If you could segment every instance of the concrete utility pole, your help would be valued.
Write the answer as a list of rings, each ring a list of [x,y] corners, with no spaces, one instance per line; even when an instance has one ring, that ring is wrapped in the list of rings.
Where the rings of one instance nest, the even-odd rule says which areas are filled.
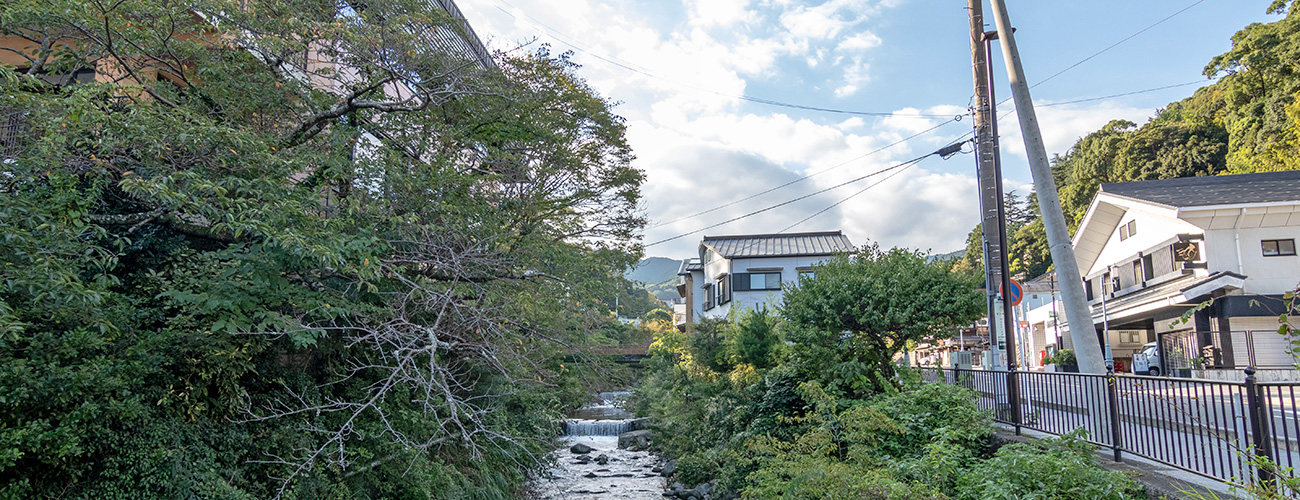
[[[1054,265],[1060,278],[1060,287],[1067,323],[1073,342],[1080,373],[1106,373],[1106,367],[1082,284],[1082,280],[1065,221],[1058,194],[1024,74],[1004,0],[991,0],[996,25],[1030,166]]]

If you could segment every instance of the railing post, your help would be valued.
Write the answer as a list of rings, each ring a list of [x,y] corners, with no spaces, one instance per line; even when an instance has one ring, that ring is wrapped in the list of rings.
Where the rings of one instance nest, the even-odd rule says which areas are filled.
[[[1120,414],[1118,406],[1118,380],[1112,366],[1108,368],[1106,376],[1108,398],[1109,404],[1110,425],[1113,453],[1114,462],[1122,462],[1122,449],[1123,445],[1120,430]]]
[[[1016,436],[1021,435],[1021,410],[1018,386],[1017,373],[1014,364],[1009,363],[1008,379],[1007,383],[1008,389],[1008,401],[1011,406],[1011,416]]]
[[[1262,389],[1257,383],[1255,375],[1256,371],[1253,366],[1248,366],[1245,370],[1245,388],[1247,400],[1249,424],[1252,440],[1254,455],[1264,459],[1271,460],[1271,440],[1268,435],[1269,424],[1268,419],[1269,415],[1266,411],[1263,400]],[[1257,468],[1257,484],[1271,490],[1275,485],[1272,471]]]

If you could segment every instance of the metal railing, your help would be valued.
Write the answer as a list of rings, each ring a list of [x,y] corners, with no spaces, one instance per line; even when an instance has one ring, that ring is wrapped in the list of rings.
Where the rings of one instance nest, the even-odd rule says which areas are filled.
[[[1254,368],[1246,368],[1246,382],[1234,382],[1126,375],[922,368],[920,373],[926,382],[959,384],[976,391],[978,407],[992,411],[996,421],[1014,425],[1018,434],[1022,427],[1057,435],[1083,428],[1090,442],[1112,449],[1115,461],[1121,461],[1125,452],[1225,482],[1241,484],[1272,484],[1273,470],[1260,470],[1250,464],[1251,456],[1268,457],[1282,473],[1295,475],[1290,468],[1300,465],[1300,410],[1297,397],[1300,382],[1256,382]]]

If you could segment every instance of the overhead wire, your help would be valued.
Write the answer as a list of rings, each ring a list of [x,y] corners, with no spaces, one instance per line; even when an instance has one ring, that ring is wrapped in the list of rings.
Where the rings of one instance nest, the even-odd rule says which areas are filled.
[[[798,178],[785,183],[731,202],[698,212],[649,226],[651,229],[693,218],[720,210],[755,198],[806,180],[813,177],[833,170],[883,151],[925,134],[932,132],[946,125],[960,121],[962,115],[957,115],[949,120],[927,129],[856,157],[816,172]]]
[[[955,144],[962,144],[960,141],[943,148],[895,165],[874,171],[862,176],[801,196],[713,224],[688,232],[653,242],[645,245],[646,248],[678,239],[750,217],[806,199],[842,187],[876,176],[902,168],[906,168],[930,156],[943,154]],[[855,194],[861,194],[865,189]],[[873,186],[881,184],[877,182]]]
[[[895,171],[884,178],[871,184],[831,205],[818,211],[791,225],[777,232],[779,234],[794,228],[838,206],[880,184],[885,182],[919,163],[919,160]],[[964,139],[964,135],[963,138],[953,142],[946,147],[930,154],[933,155],[938,155],[946,159],[952,156],[956,151],[948,154],[944,154],[944,150],[970,142],[970,139]],[[973,135],[972,131],[966,135]],[[931,155],[926,155],[923,159]]]
[[[657,75],[630,62],[622,61],[612,56],[607,57],[597,53],[588,45],[542,22],[504,0],[495,0],[501,4],[517,10],[537,29],[549,32],[561,43],[576,51],[621,68],[652,78],[690,89],[723,97],[732,98],[754,103],[787,108],[847,115],[882,117],[894,116],[936,118],[946,117],[949,115],[874,111],[866,111],[813,106],[744,95],[726,93]],[[497,9],[513,18],[518,19],[514,14],[497,4]]]

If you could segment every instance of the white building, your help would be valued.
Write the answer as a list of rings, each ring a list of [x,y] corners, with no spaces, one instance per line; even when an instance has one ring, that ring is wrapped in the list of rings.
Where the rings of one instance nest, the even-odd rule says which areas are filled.
[[[1300,171],[1263,173],[1102,184],[1073,240],[1099,340],[1104,330],[1110,333],[1105,340],[1115,360],[1124,363],[1147,342],[1158,341],[1166,371],[1176,375],[1240,378],[1240,369],[1250,365],[1265,369],[1287,370],[1298,360],[1288,352],[1286,339],[1278,334],[1278,316],[1286,310],[1280,296],[1300,285],[1300,258],[1295,249],[1300,234]],[[1026,318],[1031,338],[1051,345],[1054,328],[1040,306]],[[1185,323],[1179,320],[1185,312],[1209,301],[1210,305],[1198,311]],[[1071,347],[1069,335],[1062,324],[1063,348]]]
[[[766,235],[705,236],[699,246],[699,258],[685,259],[679,271],[678,293],[683,297],[683,308],[678,325],[683,326],[707,317],[724,318],[734,309],[751,309],[760,304],[778,305],[783,297],[782,285],[812,272],[812,266],[838,253],[852,252],[854,248],[850,241],[839,231],[827,232]]]

